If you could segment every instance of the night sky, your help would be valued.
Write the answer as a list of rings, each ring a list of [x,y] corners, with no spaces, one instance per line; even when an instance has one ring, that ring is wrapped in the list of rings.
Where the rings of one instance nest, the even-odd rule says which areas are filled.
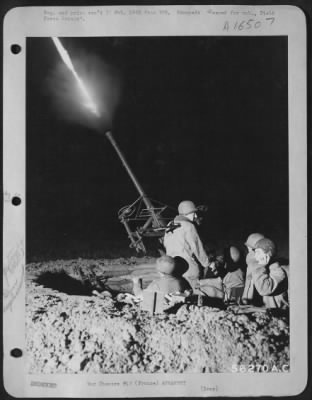
[[[288,241],[288,118],[287,75],[287,37],[139,37],[135,38],[64,38],[62,42],[72,56],[86,52],[96,55],[116,69],[122,81],[120,102],[114,115],[112,128],[115,138],[144,189],[150,197],[176,207],[181,200],[190,199],[199,204],[207,204],[208,210],[202,232],[204,240],[234,239],[243,240],[250,232],[261,231],[279,240]],[[51,93],[47,89],[47,81],[61,60],[50,38],[28,38],[27,43],[27,94],[26,105],[27,183],[27,251],[30,257],[35,254],[41,242],[49,243],[51,247],[76,241],[92,244],[107,240],[121,240],[127,237],[117,217],[119,208],[134,201],[138,194],[111,145],[105,137],[95,133],[92,128],[65,119],[55,110]],[[58,256],[64,255],[60,249]]]

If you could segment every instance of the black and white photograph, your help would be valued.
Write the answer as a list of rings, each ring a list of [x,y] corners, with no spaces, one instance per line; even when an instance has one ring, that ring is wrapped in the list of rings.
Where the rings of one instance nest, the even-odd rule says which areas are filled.
[[[30,372],[229,372],[235,366],[258,364],[267,368],[289,368],[288,305],[288,152],[287,37],[254,37],[153,37],[127,38],[27,38],[27,123],[26,127],[27,169],[27,248],[27,329]]]
[[[151,391],[165,387],[183,389],[186,374],[205,376],[212,374],[291,376],[291,315],[294,302],[291,281],[296,279],[296,259],[291,256],[291,162],[289,76],[289,39],[287,35],[255,34],[258,17],[248,14],[240,28],[235,28],[235,21],[225,22],[217,34],[163,34],[103,35],[58,33],[26,36],[24,45],[25,59],[25,199],[21,199],[25,211],[25,318],[24,365],[32,386],[41,385],[31,376],[97,376],[95,385],[126,390],[128,386]],[[201,385],[201,396],[217,395],[217,385]],[[258,24],[273,24],[277,15],[267,13]],[[60,8],[58,16],[69,17],[69,12]],[[104,381],[111,374],[118,378],[116,382]],[[44,19],[55,18],[45,10]],[[128,379],[118,381],[119,375]]]

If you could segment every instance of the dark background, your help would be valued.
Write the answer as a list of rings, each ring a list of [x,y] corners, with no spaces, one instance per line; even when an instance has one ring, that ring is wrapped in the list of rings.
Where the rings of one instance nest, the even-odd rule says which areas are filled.
[[[244,240],[249,233],[259,231],[276,240],[284,256],[288,251],[288,135],[287,37],[151,37],[146,38],[64,38],[62,42],[71,55],[86,49],[120,69],[123,80],[121,102],[114,116],[113,127],[114,136],[143,187],[149,196],[175,207],[184,199],[190,199],[199,204],[208,204],[208,210],[202,232],[204,241]],[[127,246],[126,235],[117,218],[118,209],[136,199],[138,194],[107,139],[85,126],[64,120],[51,106],[51,99],[46,90],[46,79],[60,59],[50,38],[28,38],[27,43],[27,135],[27,259],[107,255],[113,246],[122,253],[123,246]]]

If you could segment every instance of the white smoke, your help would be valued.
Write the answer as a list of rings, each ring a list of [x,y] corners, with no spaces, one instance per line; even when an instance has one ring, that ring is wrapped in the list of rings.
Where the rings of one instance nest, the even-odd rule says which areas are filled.
[[[114,112],[119,102],[121,89],[121,76],[117,69],[96,55],[84,52],[70,57],[77,73],[87,89],[90,96],[95,104],[100,115],[100,117],[91,112],[78,84],[74,76],[61,59],[47,77],[47,85],[49,94],[51,94],[52,105],[58,117],[73,122],[78,123],[96,129],[102,130],[111,128]]]

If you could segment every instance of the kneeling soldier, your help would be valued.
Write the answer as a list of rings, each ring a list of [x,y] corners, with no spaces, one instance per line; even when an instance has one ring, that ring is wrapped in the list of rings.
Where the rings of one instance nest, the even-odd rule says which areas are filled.
[[[263,305],[268,308],[284,308],[288,306],[287,292],[288,288],[288,282],[287,275],[285,271],[278,262],[274,260],[276,253],[276,246],[270,239],[264,238],[258,241],[255,246],[255,260],[250,266],[251,270],[252,284],[251,290],[249,290],[248,300],[252,303],[256,303],[256,305]]]

